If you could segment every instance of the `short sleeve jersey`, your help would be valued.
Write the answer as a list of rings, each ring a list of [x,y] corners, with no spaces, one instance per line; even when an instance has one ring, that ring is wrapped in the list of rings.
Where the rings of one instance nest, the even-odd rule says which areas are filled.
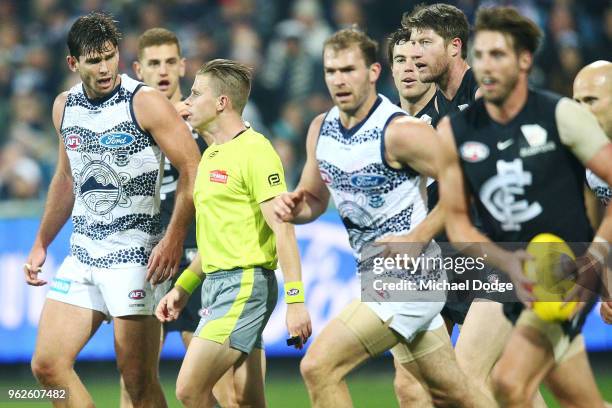
[[[266,222],[260,209],[260,204],[286,191],[283,167],[279,157],[269,141],[262,135],[249,128],[224,144],[213,144],[206,149],[199,165],[194,190],[194,202],[196,210],[196,230],[198,248],[202,261],[203,271],[207,273],[238,268],[259,267],[274,270],[277,265],[277,259],[275,239],[273,232]]]

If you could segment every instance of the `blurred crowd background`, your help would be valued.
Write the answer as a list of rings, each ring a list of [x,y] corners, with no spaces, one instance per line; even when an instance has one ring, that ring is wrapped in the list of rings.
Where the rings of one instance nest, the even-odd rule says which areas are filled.
[[[285,163],[287,183],[294,186],[301,171],[304,157],[304,140],[309,122],[317,114],[330,108],[330,102],[323,79],[322,48],[324,40],[335,30],[356,24],[382,43],[380,56],[385,68],[378,87],[381,92],[393,100],[397,99],[384,53],[385,37],[399,26],[402,14],[423,0],[184,0],[144,1],[138,0],[0,0],[0,216],[34,207],[38,212],[57,161],[57,141],[51,121],[51,106],[56,94],[69,88],[80,79],[66,67],[67,48],[65,42],[68,30],[76,18],[97,9],[114,14],[122,30],[120,70],[134,77],[131,67],[137,53],[137,37],[148,28],[160,26],[173,30],[178,34],[187,63],[187,74],[182,83],[183,94],[187,95],[197,69],[207,60],[215,58],[232,58],[251,64],[255,71],[254,85],[245,116],[257,130],[270,137]],[[612,59],[612,3],[608,0],[509,0],[503,1],[453,0],[444,2],[461,7],[472,24],[478,7],[501,4],[512,5],[537,22],[546,34],[531,80],[533,84],[570,96],[574,77],[582,66],[597,59]]]

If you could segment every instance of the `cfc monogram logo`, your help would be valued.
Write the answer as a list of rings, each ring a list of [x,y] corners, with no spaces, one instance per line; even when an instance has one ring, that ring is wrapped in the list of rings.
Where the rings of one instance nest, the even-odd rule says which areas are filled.
[[[504,231],[521,231],[521,223],[531,220],[538,216],[542,211],[541,205],[537,202],[529,204],[526,199],[519,199],[517,198],[525,193],[524,187],[532,184],[532,173],[523,170],[523,163],[521,159],[516,159],[511,162],[506,162],[501,160],[497,161],[497,174],[485,182],[482,187],[480,193],[480,198],[487,209],[496,220],[501,222],[501,226]]]

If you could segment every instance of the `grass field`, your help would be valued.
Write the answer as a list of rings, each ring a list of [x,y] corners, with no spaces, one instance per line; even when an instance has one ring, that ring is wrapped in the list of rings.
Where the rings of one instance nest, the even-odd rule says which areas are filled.
[[[381,358],[360,369],[349,377],[348,381],[355,408],[378,408],[397,407],[392,386],[393,374],[391,361],[385,358]],[[306,408],[310,406],[305,387],[299,376],[296,360],[270,360],[267,378],[267,387],[266,392],[269,408]],[[112,364],[106,363],[88,363],[80,364],[77,369],[91,393],[98,407],[119,407],[119,391],[116,372]],[[31,388],[35,385],[25,364],[15,366],[0,366],[0,389],[15,388]],[[593,358],[599,387],[607,400],[612,402],[612,375],[609,352],[608,355]],[[179,366],[178,362],[167,361],[162,363],[162,382],[170,407],[180,407],[174,396],[174,383]],[[10,403],[3,396],[0,400],[0,407],[5,408],[15,407],[17,408],[45,406],[45,404],[29,402]],[[550,408],[558,406],[547,391],[543,391]]]

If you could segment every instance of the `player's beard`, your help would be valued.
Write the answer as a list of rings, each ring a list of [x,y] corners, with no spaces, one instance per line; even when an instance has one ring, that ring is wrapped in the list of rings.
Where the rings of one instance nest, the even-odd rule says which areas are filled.
[[[419,73],[419,80],[424,83],[438,83],[444,74],[448,71],[449,63],[443,58],[439,58],[436,62],[432,64],[428,64],[428,72],[424,73],[423,74]]]
[[[498,95],[493,95],[487,98],[486,97],[487,101],[499,106],[503,105],[517,85],[519,76],[517,72],[514,76],[501,76],[505,79],[499,81],[499,87],[500,89]]]

